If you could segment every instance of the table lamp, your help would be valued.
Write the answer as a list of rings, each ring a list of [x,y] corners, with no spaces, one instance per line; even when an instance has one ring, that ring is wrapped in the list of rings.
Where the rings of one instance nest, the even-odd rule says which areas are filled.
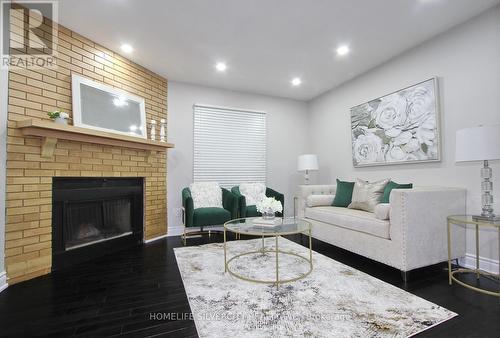
[[[492,125],[488,126],[482,126],[462,129],[457,131],[456,136],[456,162],[473,161],[483,161],[484,166],[481,170],[481,175],[482,181],[481,185],[482,195],[482,211],[481,215],[473,216],[477,219],[496,221],[500,220],[500,216],[495,216],[493,209],[493,195],[492,170],[489,166],[489,160],[496,160],[500,159],[500,125]]]
[[[298,171],[304,171],[305,173],[305,184],[308,185],[309,183],[309,171],[315,170],[319,170],[317,156],[313,154],[303,154],[305,155],[300,155],[298,158],[297,165]]]

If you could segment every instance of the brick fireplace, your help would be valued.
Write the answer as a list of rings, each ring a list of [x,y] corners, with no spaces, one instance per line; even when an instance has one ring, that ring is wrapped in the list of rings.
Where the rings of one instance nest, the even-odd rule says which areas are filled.
[[[151,239],[167,233],[166,173],[166,152],[157,152],[152,155],[145,150],[119,146],[59,139],[50,158],[41,157],[43,138],[35,136],[24,136],[16,122],[32,119],[48,120],[46,113],[58,109],[64,110],[71,114],[71,74],[75,73],[102,83],[123,89],[131,93],[145,98],[147,120],[167,119],[167,80],[80,35],[64,27],[58,26],[57,67],[52,69],[11,69],[9,73],[9,101],[8,109],[6,229],[6,267],[8,280],[10,284],[45,274],[51,271],[53,246],[52,239],[53,179],[63,177],[87,178],[96,177],[142,178],[144,188],[143,239]],[[20,27],[19,20],[27,20],[21,16],[11,20],[13,25]]]

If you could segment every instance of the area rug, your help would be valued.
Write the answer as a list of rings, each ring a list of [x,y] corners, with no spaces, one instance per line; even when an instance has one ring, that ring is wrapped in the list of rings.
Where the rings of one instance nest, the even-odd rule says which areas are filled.
[[[446,309],[313,251],[313,271],[306,278],[278,287],[244,281],[224,272],[223,243],[214,243],[200,246],[174,248],[176,258],[199,336],[203,338],[216,337],[409,337],[458,315]],[[231,263],[231,268],[241,274],[255,278],[273,278],[275,271],[274,254],[267,253],[241,257]],[[308,269],[307,264],[294,256],[279,255],[281,278],[291,278]],[[228,243],[228,257],[261,248],[262,240],[250,240],[232,241]],[[280,238],[279,249],[308,256],[308,249],[284,238]],[[275,238],[267,238],[266,247],[273,248]]]

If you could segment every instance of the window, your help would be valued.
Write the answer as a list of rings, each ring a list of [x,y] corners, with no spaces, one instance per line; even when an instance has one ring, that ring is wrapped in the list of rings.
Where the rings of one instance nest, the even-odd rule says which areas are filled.
[[[266,114],[262,112],[223,108],[201,105],[194,105],[194,182],[214,181],[219,183],[222,187],[228,188],[246,182],[266,182]]]

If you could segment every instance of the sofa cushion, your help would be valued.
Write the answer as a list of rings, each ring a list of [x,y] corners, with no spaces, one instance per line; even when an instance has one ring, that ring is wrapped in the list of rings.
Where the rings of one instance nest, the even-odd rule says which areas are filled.
[[[354,182],[351,182],[341,181],[337,179],[336,191],[334,199],[332,205],[338,207],[347,207],[351,202],[353,191],[354,186]]]
[[[388,203],[381,203],[376,205],[374,212],[376,218],[382,220],[388,220],[390,217],[390,204]]]
[[[406,184],[399,184],[392,181],[391,181],[385,186],[382,198],[380,202],[381,203],[389,203],[390,194],[393,189],[410,189],[414,188],[412,183]]]
[[[335,195],[309,195],[306,200],[307,207],[324,206],[331,206],[333,202]]]
[[[364,211],[374,212],[375,206],[379,203],[383,193],[385,187],[389,181],[389,179],[386,179],[371,183],[358,178],[355,183],[352,196],[352,201],[347,208],[355,209],[366,210]]]
[[[390,235],[389,231],[390,225],[389,221],[376,219],[374,214],[372,213],[360,210],[343,208],[343,207],[324,206],[322,207],[305,208],[305,218],[307,218],[345,228],[370,234],[379,237],[389,239]]]
[[[194,210],[193,221],[193,226],[200,227],[200,226],[219,225],[223,224],[231,219],[231,213],[227,210],[223,208],[204,207],[202,208],[198,208]]]

